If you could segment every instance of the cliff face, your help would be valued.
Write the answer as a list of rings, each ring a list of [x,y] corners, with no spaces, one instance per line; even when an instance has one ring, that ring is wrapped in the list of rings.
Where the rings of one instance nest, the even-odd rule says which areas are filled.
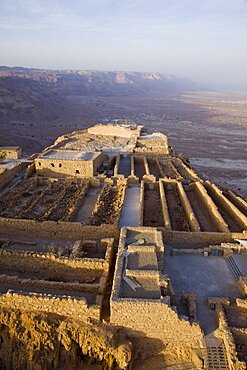
[[[48,315],[43,313],[25,312],[9,310],[2,308],[0,312],[0,368],[8,370],[13,369],[45,370],[54,369],[69,369],[74,370],[82,368],[99,369],[106,368],[119,369],[123,369],[127,366],[131,359],[132,348],[130,343],[117,333],[108,327],[76,322],[61,317],[57,315]]]

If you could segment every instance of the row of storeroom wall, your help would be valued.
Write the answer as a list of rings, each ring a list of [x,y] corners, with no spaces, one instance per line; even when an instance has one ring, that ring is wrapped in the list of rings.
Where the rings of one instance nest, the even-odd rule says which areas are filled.
[[[35,176],[25,180],[15,187],[9,189],[0,203],[0,217],[6,218],[25,219],[40,221],[72,221],[88,225],[112,224],[118,226],[123,209],[126,205],[126,188],[132,184],[126,179],[119,179],[115,182],[110,179],[104,182],[97,181],[95,183],[76,181],[56,181]],[[240,204],[238,198],[222,192],[214,185],[207,181],[203,183],[199,181],[187,183],[172,180],[161,179],[155,182],[143,182],[133,185],[139,188],[136,206],[140,214],[138,226],[163,227],[168,230],[183,231],[228,232],[241,232],[247,229],[247,218],[244,203]]]
[[[177,180],[185,179],[190,180],[197,180],[197,175],[178,158],[164,158],[160,158],[160,159],[143,156],[136,156],[120,155],[116,162],[115,167],[115,175],[122,175],[127,178],[129,176],[135,176],[141,179],[146,175],[153,175],[157,180],[161,177],[169,178]]]
[[[194,182],[189,184],[185,184],[175,181],[170,182],[161,180],[152,184],[144,183],[143,206],[143,226],[164,227],[169,230],[180,231],[225,232],[241,232],[247,228],[246,222],[246,216],[235,207],[227,198],[222,194],[216,197],[212,192],[207,184],[203,185],[199,182]]]

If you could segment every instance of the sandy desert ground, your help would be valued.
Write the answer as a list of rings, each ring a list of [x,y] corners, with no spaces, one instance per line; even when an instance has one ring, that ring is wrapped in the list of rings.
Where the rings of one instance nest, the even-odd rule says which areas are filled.
[[[106,121],[118,117],[132,119],[139,123],[143,123],[148,131],[158,130],[168,135],[170,143],[178,154],[182,152],[189,156],[192,164],[201,175],[207,177],[221,185],[231,187],[247,198],[247,93],[236,93],[205,91],[175,94],[160,98],[87,97],[83,96],[68,97],[67,106],[63,107],[64,114],[53,120],[48,121],[29,118],[21,121],[17,118],[7,122],[0,122],[0,145],[21,145],[26,153],[37,152],[49,145],[60,135],[76,130],[85,128],[98,121]]]

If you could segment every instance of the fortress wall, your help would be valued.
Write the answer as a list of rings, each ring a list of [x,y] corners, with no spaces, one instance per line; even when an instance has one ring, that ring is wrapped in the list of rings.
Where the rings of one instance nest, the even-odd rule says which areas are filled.
[[[177,185],[177,189],[180,199],[185,211],[191,230],[196,232],[200,231],[200,227],[195,215],[193,211],[187,196],[184,190],[183,186],[181,182],[178,182]]]
[[[99,306],[95,305],[89,307],[85,298],[77,298],[68,296],[64,297],[54,296],[47,294],[43,294],[31,293],[27,294],[19,292],[8,291],[6,294],[0,295],[0,306],[8,308],[15,310],[19,310],[21,306],[22,311],[30,311],[47,312],[52,313],[71,318],[86,320],[89,318],[100,319],[100,313]]]
[[[0,173],[0,190],[6,185],[14,178],[17,173],[28,166],[28,162],[21,162],[20,164],[16,165],[13,169],[9,170],[5,170],[4,172]]]
[[[159,184],[160,196],[162,209],[164,224],[164,228],[167,230],[171,230],[171,225],[170,218],[168,210],[168,207],[165,194],[163,181],[161,180],[159,180]]]
[[[67,222],[57,221],[59,222],[49,221],[39,222],[34,220],[16,219],[6,218],[0,217],[0,233],[3,235],[12,235],[28,237],[32,236],[51,239],[69,239],[73,240],[84,239],[89,240],[97,240],[99,241],[103,238],[111,238],[118,239],[119,235],[119,230],[117,226],[108,224],[103,224],[99,226],[94,226],[86,225],[86,226],[76,222]]]
[[[236,223],[244,229],[247,230],[247,217],[232,203],[223,195],[221,190],[214,184],[210,183],[209,181],[205,181],[205,183],[206,187],[219,202],[223,208],[227,210]]]
[[[137,331],[141,337],[145,335],[149,337],[158,339],[166,343],[170,341],[178,343],[191,343],[192,346],[196,346],[202,337],[202,333],[198,324],[191,324],[186,320],[180,320],[176,312],[166,304],[158,300],[144,299],[120,299],[111,301],[111,317],[110,322],[115,325],[122,326]]]
[[[227,225],[218,210],[215,204],[207,192],[203,185],[199,182],[196,182],[191,185],[194,186],[195,190],[202,201],[209,212],[215,223],[219,231],[224,232],[229,232],[228,226]]]

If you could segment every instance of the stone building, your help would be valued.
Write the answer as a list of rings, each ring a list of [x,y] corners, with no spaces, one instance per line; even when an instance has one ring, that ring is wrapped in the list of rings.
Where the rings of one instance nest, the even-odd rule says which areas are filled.
[[[2,146],[4,147],[0,147],[0,157],[3,156],[5,160],[6,159],[19,159],[21,156],[21,148],[18,146]]]
[[[56,177],[65,176],[87,177],[91,177],[97,175],[100,168],[101,167],[105,157],[106,156],[99,152],[87,152],[72,150],[65,150],[67,151],[59,150],[49,150],[42,155],[35,159],[35,167],[36,171],[39,175],[47,177],[56,175]]]

